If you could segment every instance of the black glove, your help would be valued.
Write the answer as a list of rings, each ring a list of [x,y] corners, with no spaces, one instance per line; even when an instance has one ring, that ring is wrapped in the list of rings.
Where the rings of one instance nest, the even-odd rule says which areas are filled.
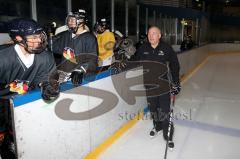
[[[40,84],[42,94],[42,98],[47,101],[54,100],[58,97],[60,93],[59,86],[59,85],[58,81],[54,80],[50,81],[45,81]]]
[[[76,70],[72,72],[70,76],[71,80],[71,81],[75,87],[76,86],[77,86],[81,84],[82,82],[83,77],[84,73],[84,71],[82,70]]]
[[[180,90],[181,92],[181,87],[180,83],[174,83],[176,84],[172,84],[170,92],[172,95],[176,95],[179,94]]]
[[[127,66],[126,61],[122,60],[123,61],[118,61],[112,64],[110,68],[111,68],[114,73],[119,73],[123,71],[124,71],[124,70],[126,67]]]

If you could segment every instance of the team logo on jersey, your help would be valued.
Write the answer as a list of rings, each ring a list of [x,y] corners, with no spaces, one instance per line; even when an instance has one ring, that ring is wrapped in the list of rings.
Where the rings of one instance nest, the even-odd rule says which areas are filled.
[[[161,50],[159,50],[158,53],[158,55],[162,56],[166,54]]]
[[[29,87],[28,84],[29,86],[29,81],[15,80],[9,84],[10,90],[11,92],[15,92],[19,94],[23,94],[27,93]]]
[[[72,62],[73,63],[77,64],[77,63],[74,51],[73,49],[69,47],[65,47],[63,53],[64,58]]]

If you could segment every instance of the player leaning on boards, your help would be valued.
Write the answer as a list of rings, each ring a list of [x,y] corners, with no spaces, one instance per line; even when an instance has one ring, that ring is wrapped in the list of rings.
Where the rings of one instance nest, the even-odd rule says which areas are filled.
[[[82,9],[77,10],[79,11],[69,13],[66,18],[66,24],[69,30],[60,33],[53,37],[53,52],[56,58],[58,57],[57,67],[59,71],[64,72],[68,74],[70,73],[71,80],[73,84],[77,86],[82,83],[82,78],[85,76],[94,74],[96,70],[97,66],[98,55],[97,40],[95,36],[90,32],[87,26],[87,18],[86,11]]]
[[[109,30],[109,26],[108,21],[106,18],[102,18],[97,21],[94,27],[94,28],[96,35],[98,44],[99,58],[99,67],[105,68],[106,69],[112,64],[113,60],[114,51],[115,41],[114,33],[113,33]]]
[[[1,75],[0,84],[0,95],[2,96],[14,91],[20,94],[24,93],[24,91],[28,88],[44,87],[42,94],[43,99],[48,100],[53,99],[59,95],[58,83],[57,82],[58,78],[57,74],[53,74],[56,69],[55,61],[51,53],[46,50],[47,41],[45,32],[44,32],[42,27],[35,21],[31,19],[20,18],[12,20],[9,24],[9,35],[13,41],[14,44],[0,51],[0,60],[1,58],[0,67],[0,77]],[[20,83],[27,84],[27,87],[24,87],[24,90],[19,89],[10,87],[14,85],[20,86]],[[51,90],[52,92],[52,98],[51,95]],[[49,92],[50,94],[46,93]]]
[[[56,99],[59,95],[58,75],[52,74],[56,69],[54,58],[50,52],[46,51],[46,35],[43,30],[43,28],[38,25],[37,22],[31,19],[20,18],[12,20],[9,24],[9,34],[14,42],[14,44],[4,49],[0,50],[0,96],[4,96],[9,95],[13,92],[20,94],[23,94],[36,87],[40,87],[42,92],[42,98],[47,101]],[[9,114],[9,100],[4,99],[0,99],[1,104],[0,107],[0,149],[1,155],[3,159],[5,158],[9,159],[15,155],[14,153],[13,138],[12,133],[11,118]]]

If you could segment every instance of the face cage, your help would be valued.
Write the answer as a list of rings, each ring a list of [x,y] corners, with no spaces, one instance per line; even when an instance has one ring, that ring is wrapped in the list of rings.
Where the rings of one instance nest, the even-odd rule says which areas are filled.
[[[68,25],[69,31],[70,31],[74,33],[76,33],[78,29],[81,24],[84,24],[85,21],[83,19],[79,19],[74,15],[69,15],[68,17],[67,15],[66,22],[67,27]],[[76,22],[75,26],[76,25],[77,26],[73,27],[69,26],[69,19],[71,18],[75,18]]]
[[[99,24],[96,26],[96,32],[99,34],[101,34],[106,30],[105,27]]]
[[[26,51],[31,54],[38,54],[42,52],[46,49],[48,43],[47,42],[47,36],[45,32],[43,30],[40,34],[41,41],[39,45],[40,45],[39,47],[30,49],[27,43],[27,39],[28,38],[24,37],[22,42],[19,43],[22,43]]]
[[[69,31],[70,31],[74,33],[76,32],[78,27],[77,22],[77,20],[75,16],[73,15],[69,15],[68,17],[67,15],[66,22],[67,27],[68,25]],[[71,27],[69,24],[70,18],[75,18],[76,22],[75,24],[76,26],[75,27]]]

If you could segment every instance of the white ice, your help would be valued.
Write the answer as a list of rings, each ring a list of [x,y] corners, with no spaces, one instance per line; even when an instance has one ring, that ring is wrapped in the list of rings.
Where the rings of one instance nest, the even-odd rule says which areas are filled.
[[[240,159],[240,93],[240,55],[228,55],[226,56],[221,56],[211,57],[205,65],[186,82],[182,86],[182,91],[176,100],[176,104],[174,109],[175,121],[175,133],[174,137],[175,147],[172,152],[168,151],[168,159]],[[152,121],[148,119],[149,120],[140,120],[134,127],[130,129],[119,139],[114,143],[100,155],[99,159],[163,159],[166,142],[163,139],[162,134],[153,139],[149,139],[149,132],[152,127]]]

